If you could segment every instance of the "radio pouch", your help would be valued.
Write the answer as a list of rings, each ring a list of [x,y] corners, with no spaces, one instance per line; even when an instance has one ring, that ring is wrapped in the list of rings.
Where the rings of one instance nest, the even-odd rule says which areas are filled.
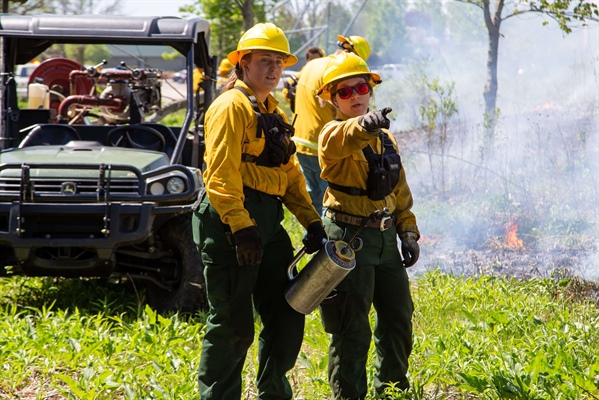
[[[291,156],[295,153],[296,149],[295,144],[292,140],[294,134],[294,130],[293,126],[285,122],[282,116],[277,113],[261,113],[256,98],[252,96],[242,87],[236,86],[235,88],[242,92],[250,101],[258,119],[258,124],[256,137],[261,138],[263,134],[266,142],[263,150],[260,155],[256,156],[245,153],[241,155],[243,161],[255,162],[258,165],[270,167],[277,167],[288,163]]]

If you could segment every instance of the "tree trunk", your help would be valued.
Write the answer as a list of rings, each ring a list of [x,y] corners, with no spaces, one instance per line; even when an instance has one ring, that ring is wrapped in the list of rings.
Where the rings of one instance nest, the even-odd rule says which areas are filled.
[[[484,16],[489,38],[487,61],[487,78],[484,89],[483,95],[485,103],[485,114],[484,118],[485,136],[485,142],[483,146],[486,155],[491,150],[494,138],[494,131],[497,121],[498,111],[496,107],[498,86],[497,73],[499,49],[500,29],[502,20],[501,15],[504,4],[504,0],[496,0],[495,9],[491,13],[490,0],[484,0],[483,3]]]
[[[241,11],[243,19],[244,27],[244,31],[246,31],[250,29],[250,28],[254,26],[253,0],[243,0],[243,4],[241,8]]]
[[[78,45],[74,54],[74,59],[82,65],[86,64],[85,63],[85,45]]]

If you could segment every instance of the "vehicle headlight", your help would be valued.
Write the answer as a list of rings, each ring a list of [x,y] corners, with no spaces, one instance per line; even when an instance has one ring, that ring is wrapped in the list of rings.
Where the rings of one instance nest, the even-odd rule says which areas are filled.
[[[179,177],[172,177],[167,181],[166,188],[169,194],[178,194],[182,193],[185,189],[185,183],[183,179]]]
[[[153,195],[160,195],[164,194],[165,191],[165,187],[164,186],[161,182],[157,181],[159,182],[155,182],[150,185],[150,193]]]
[[[187,177],[181,171],[170,171],[165,173],[149,177],[146,181],[147,186],[146,193],[154,196],[169,195],[178,195],[183,193],[187,190],[189,190],[190,183]]]

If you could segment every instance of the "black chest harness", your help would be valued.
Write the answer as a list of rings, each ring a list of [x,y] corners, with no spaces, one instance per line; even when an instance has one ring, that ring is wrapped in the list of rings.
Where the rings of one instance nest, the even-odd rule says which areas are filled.
[[[258,122],[256,137],[260,139],[264,133],[265,145],[261,154],[256,156],[246,153],[242,153],[242,161],[249,162],[253,162],[260,166],[273,167],[278,167],[288,163],[291,156],[295,153],[296,149],[295,144],[292,140],[294,133],[294,127],[283,120],[282,116],[277,113],[261,113],[255,96],[251,96],[244,88],[236,86],[234,88],[242,92],[250,101],[257,116]]]
[[[366,196],[372,200],[381,200],[391,193],[399,181],[402,166],[400,157],[387,134],[381,131],[380,137],[382,144],[381,155],[376,155],[369,144],[361,150],[368,162],[368,171],[367,186],[366,190],[354,187],[341,185],[330,182],[328,182],[329,187],[333,189],[350,195],[359,196]]]

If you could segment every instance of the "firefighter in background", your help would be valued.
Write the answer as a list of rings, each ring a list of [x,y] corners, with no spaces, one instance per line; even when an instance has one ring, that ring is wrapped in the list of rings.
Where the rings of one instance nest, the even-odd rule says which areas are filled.
[[[218,76],[216,84],[216,90],[219,94],[223,89],[226,83],[229,79],[231,72],[235,66],[225,57],[220,63],[218,69]]]
[[[374,389],[382,396],[387,386],[407,390],[409,386],[407,377],[408,361],[412,348],[412,322],[413,306],[406,269],[415,264],[419,256],[419,232],[415,217],[411,210],[413,201],[394,137],[388,130],[390,123],[386,116],[392,109],[388,108],[368,112],[373,86],[381,82],[377,74],[371,73],[365,61],[352,53],[341,53],[334,57],[324,75],[324,83],[318,93],[321,98],[332,103],[337,111],[335,119],[324,126],[319,138],[319,158],[323,178],[329,183],[324,198],[325,213],[324,224],[330,240],[350,240],[363,221],[368,221],[360,236],[363,241],[363,250],[356,252],[356,266],[336,288],[336,296],[324,301],[320,309],[325,331],[331,335],[328,373],[334,399],[364,399],[367,392],[367,380],[366,365],[372,334],[369,322],[369,312],[372,305],[376,311],[376,320],[374,328],[375,359]],[[389,215],[381,220],[372,221],[367,217],[374,212],[388,207]],[[398,249],[397,237],[401,240],[401,255]]]
[[[198,94],[199,92],[203,91],[201,84],[205,77],[203,68],[201,68],[196,67],[193,71],[192,77],[193,81],[193,87],[194,93]]]
[[[217,93],[221,93],[222,89],[228,80],[231,72],[234,68],[234,65],[225,57],[220,63],[218,69],[218,76],[216,84],[216,89]],[[199,91],[203,90],[200,85],[203,79],[205,79],[204,73],[203,69],[195,68],[193,72],[193,84],[194,90]]]
[[[282,90],[282,94],[285,99],[290,106],[291,111],[295,113],[295,94],[298,80],[305,66],[305,64],[300,71],[294,75],[289,77],[285,82]],[[307,49],[305,54],[306,60],[306,64],[313,59],[320,58],[325,56],[324,50],[316,46],[312,46]]]
[[[335,109],[331,104],[318,100],[317,91],[323,84],[323,75],[334,55],[313,60],[305,66],[298,81],[295,100],[295,134],[294,138],[297,148],[297,158],[300,164],[302,172],[306,178],[309,193],[313,204],[317,211],[322,214],[322,200],[327,184],[320,176],[321,171],[318,162],[318,136],[324,125],[335,118]],[[352,36],[346,37],[338,35],[338,49],[335,54],[342,52],[353,52],[365,60],[370,56],[370,46],[365,38],[358,36]]]
[[[240,400],[242,391],[242,372],[248,349],[254,340],[254,309],[261,319],[262,327],[259,337],[257,383],[259,399],[292,399],[292,390],[285,375],[294,365],[303,340],[304,316],[290,307],[284,298],[284,288],[288,282],[287,268],[294,256],[294,249],[288,234],[282,226],[284,204],[308,231],[304,243],[310,254],[321,249],[325,235],[320,216],[311,205],[304,178],[293,157],[295,147],[291,138],[292,130],[283,111],[277,107],[278,102],[270,93],[279,83],[283,68],[297,63],[297,58],[290,53],[288,40],[281,29],[271,23],[259,23],[247,31],[240,39],[236,50],[227,55],[235,70],[224,90],[208,108],[205,118],[206,168],[203,175],[206,193],[200,197],[194,211],[194,240],[202,254],[209,308],[199,367],[199,386],[201,400]]]

